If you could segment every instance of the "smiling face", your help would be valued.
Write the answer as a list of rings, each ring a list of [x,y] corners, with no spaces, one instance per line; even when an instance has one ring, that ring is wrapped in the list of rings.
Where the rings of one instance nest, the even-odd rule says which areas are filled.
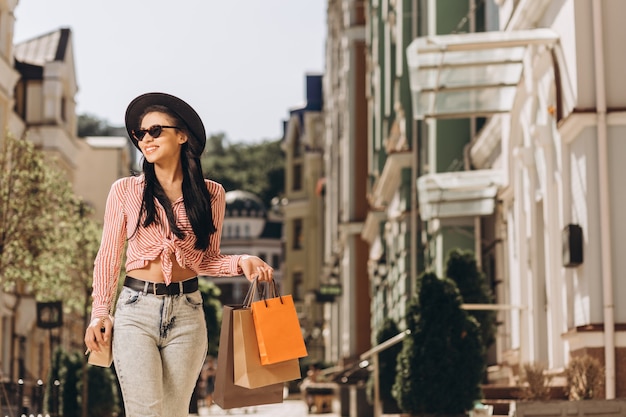
[[[148,162],[159,165],[166,165],[178,163],[180,159],[181,147],[187,140],[186,134],[180,129],[171,127],[176,125],[175,121],[170,118],[167,114],[159,112],[149,112],[142,118],[140,129],[144,130],[148,130],[153,126],[169,126],[169,127],[161,129],[161,133],[155,138],[148,133],[143,136],[142,140],[138,142],[139,147]]]

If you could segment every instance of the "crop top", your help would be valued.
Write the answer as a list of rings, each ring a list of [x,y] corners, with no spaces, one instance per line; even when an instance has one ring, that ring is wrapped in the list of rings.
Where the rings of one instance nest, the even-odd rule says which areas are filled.
[[[172,203],[172,209],[180,229],[186,234],[182,240],[171,232],[164,209],[157,199],[155,205],[161,224],[154,222],[148,227],[139,226],[135,232],[142,202],[144,185],[144,175],[119,179],[112,184],[106,203],[102,238],[99,250],[94,262],[92,299],[92,319],[109,314],[117,288],[124,246],[127,240],[126,261],[126,271],[142,268],[159,257],[166,285],[172,282],[172,255],[181,267],[190,269],[199,275],[218,276],[235,276],[243,273],[238,264],[241,255],[224,255],[220,253],[220,244],[225,208],[225,192],[222,185],[214,181],[204,180],[211,197],[212,216],[216,231],[209,237],[209,244],[206,250],[198,250],[194,247],[196,240],[186,213],[182,196]]]

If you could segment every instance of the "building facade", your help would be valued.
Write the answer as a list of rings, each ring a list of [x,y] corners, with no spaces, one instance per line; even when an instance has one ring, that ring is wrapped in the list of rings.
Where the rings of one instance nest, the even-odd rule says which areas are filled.
[[[415,281],[418,269],[423,271],[424,267],[419,246],[419,225],[417,221],[416,192],[412,179],[417,175],[417,148],[418,144],[417,127],[412,118],[412,107],[407,64],[404,51],[416,34],[417,24],[412,2],[404,1],[391,6],[390,2],[370,2],[367,9],[367,58],[368,124],[370,131],[368,145],[368,193],[369,209],[361,237],[369,243],[368,271],[372,293],[371,311],[372,315],[372,342],[376,341],[376,335],[387,318],[403,327],[407,304],[415,293]]]
[[[113,181],[129,173],[131,158],[127,138],[78,138],[75,99],[77,88],[71,29],[62,28],[29,40],[13,45],[14,10],[18,1],[2,1],[0,5],[0,94],[0,125],[6,134],[33,142],[67,177],[72,184],[76,195],[82,198],[93,210],[94,219],[102,221],[106,197]],[[34,295],[18,283],[12,291],[0,293],[0,381],[11,391],[19,380],[23,381],[25,398],[30,398],[38,379],[45,380],[51,360],[52,348],[60,344],[69,351],[83,349],[84,320],[82,315],[66,314],[61,328],[47,330],[37,327],[37,304]],[[4,133],[0,138],[0,145],[4,139]]]
[[[284,125],[284,135],[281,146],[285,155],[285,191],[280,205],[284,216],[284,229],[283,240],[284,248],[283,283],[284,293],[293,295],[309,354],[307,360],[313,362],[324,360],[326,346],[324,336],[330,332],[323,316],[323,305],[318,298],[318,292],[323,281],[322,271],[324,242],[323,235],[325,224],[324,214],[323,183],[323,157],[324,123],[322,111],[322,75],[310,74],[306,76],[305,90],[306,98],[305,104],[291,109],[289,116]]]
[[[373,0],[368,3],[370,130],[369,174],[371,181],[370,211],[362,234],[369,243],[370,278],[373,288],[381,288],[371,309],[385,309],[385,313],[372,319],[372,332],[385,315],[400,319],[403,297],[412,291],[413,278],[425,269],[444,276],[447,253],[454,247],[473,251],[495,294],[500,324],[490,363],[509,369],[516,379],[520,364],[542,362],[553,370],[562,369],[574,355],[589,354],[600,359],[606,368],[606,398],[626,396],[625,312],[617,300],[625,293],[619,249],[626,235],[619,216],[625,205],[620,189],[622,141],[626,88],[619,78],[626,65],[618,44],[625,34],[619,16],[624,16],[626,4],[618,0],[515,1],[511,0],[445,0],[399,1]],[[399,266],[401,253],[407,253],[406,264]]]

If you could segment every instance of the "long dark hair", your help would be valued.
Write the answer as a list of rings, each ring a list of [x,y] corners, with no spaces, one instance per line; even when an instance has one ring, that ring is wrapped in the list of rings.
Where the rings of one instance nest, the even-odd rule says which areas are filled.
[[[195,248],[199,250],[207,250],[210,235],[216,231],[212,216],[211,205],[211,196],[207,189],[203,176],[200,159],[201,149],[195,149],[194,145],[198,143],[194,138],[184,121],[167,107],[159,105],[154,105],[146,108],[139,119],[139,123],[147,113],[156,112],[166,114],[188,137],[188,141],[182,145],[180,158],[183,172],[182,191],[186,213],[196,239]],[[159,201],[165,211],[171,231],[181,240],[185,237],[186,232],[180,228],[176,221],[170,201],[158,180],[155,173],[154,165],[143,158],[143,171],[145,178],[145,184],[142,203],[135,231],[141,226],[147,227],[153,223],[161,226],[163,219],[159,218],[155,205],[155,198]]]

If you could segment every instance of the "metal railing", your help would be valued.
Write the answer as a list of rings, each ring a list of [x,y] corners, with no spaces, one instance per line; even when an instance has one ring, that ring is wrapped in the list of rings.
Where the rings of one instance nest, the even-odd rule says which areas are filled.
[[[401,342],[405,337],[411,333],[411,329],[408,329],[377,345],[360,355],[360,359],[361,361],[359,365],[363,368],[369,366],[368,358],[372,358],[373,371],[374,377],[374,417],[380,417],[382,414],[382,409],[380,400],[379,371],[379,353]]]

